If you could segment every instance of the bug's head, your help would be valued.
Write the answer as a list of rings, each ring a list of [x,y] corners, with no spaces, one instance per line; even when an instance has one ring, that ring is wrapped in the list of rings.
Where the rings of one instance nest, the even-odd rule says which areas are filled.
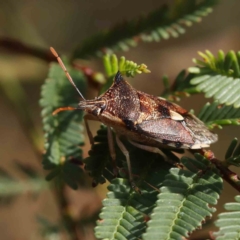
[[[57,109],[53,112],[53,116],[54,115],[62,111],[71,110],[76,110],[78,109],[83,110],[86,112],[95,116],[97,116],[105,109],[106,105],[106,101],[104,98],[100,97],[97,98],[93,100],[87,100],[85,99],[80,91],[75,84],[65,66],[61,59],[58,55],[54,48],[51,47],[50,49],[53,54],[57,59],[57,60],[64,71],[68,79],[73,86],[76,90],[82,99],[79,103],[77,108],[71,107],[62,107]]]
[[[82,100],[78,105],[78,109],[82,109],[86,112],[95,116],[99,116],[108,106],[107,112],[108,110],[108,114],[110,114],[111,110],[117,109],[121,104],[121,98],[120,96],[125,94],[124,89],[126,84],[120,72],[118,71],[115,76],[114,79],[112,86],[104,93],[100,96],[92,100]],[[124,82],[125,83],[121,84],[120,83],[124,81]]]
[[[93,115],[96,116],[100,115],[102,112],[106,107],[106,101],[104,99],[100,98],[97,98],[93,100],[84,100],[79,102],[77,109],[81,109],[88,113]]]

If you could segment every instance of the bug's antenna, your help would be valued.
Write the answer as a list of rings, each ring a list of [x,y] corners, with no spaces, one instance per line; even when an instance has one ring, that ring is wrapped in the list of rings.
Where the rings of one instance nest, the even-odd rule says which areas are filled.
[[[50,50],[55,57],[56,57],[59,64],[64,71],[66,75],[66,76],[70,82],[74,87],[77,91],[83,100],[86,100],[83,96],[79,89],[78,89],[70,75],[61,59],[56,51],[53,47],[50,47]]]

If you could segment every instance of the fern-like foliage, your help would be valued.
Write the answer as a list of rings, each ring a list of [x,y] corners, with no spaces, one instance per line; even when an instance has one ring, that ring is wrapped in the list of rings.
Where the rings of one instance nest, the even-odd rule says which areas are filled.
[[[105,84],[102,87],[100,93],[104,92],[112,85],[113,79],[118,70],[119,71],[120,71],[123,76],[132,77],[133,77],[137,74],[146,73],[150,73],[150,71],[145,64],[140,64],[140,65],[132,61],[126,60],[126,58],[122,56],[118,59],[116,55],[114,54],[105,54],[103,58],[103,62],[105,70],[107,76],[107,80]]]
[[[235,53],[234,51],[230,51],[225,55],[223,51],[219,51],[216,58],[210,51],[206,51],[206,53],[199,53],[202,58],[203,56],[203,61],[194,59],[194,61],[198,67],[190,68],[189,71],[197,75],[191,80],[191,84],[196,85],[198,91],[204,92],[206,98],[212,97],[217,100],[218,100],[220,104],[233,105],[237,108],[240,107],[240,97],[239,93],[240,89],[240,52]]]
[[[215,222],[215,225],[220,228],[218,232],[214,233],[216,240],[235,240],[240,239],[240,197],[239,195],[235,197],[236,202],[229,203],[225,204],[225,209],[228,211],[218,215],[219,219]]]
[[[60,223],[57,224],[55,223],[50,222],[49,220],[41,216],[37,216],[37,221],[39,224],[39,231],[41,235],[44,239],[52,239],[56,238],[56,235],[60,234],[60,233],[62,229],[60,228],[62,227]]]
[[[196,0],[186,0],[178,1],[176,0],[172,7],[164,6],[148,14],[147,16],[117,25],[108,31],[101,32],[84,41],[82,45],[73,53],[73,58],[83,58],[95,55],[99,56],[103,53],[121,50],[127,51],[130,46],[136,46],[139,41],[159,41],[162,39],[167,39],[171,37],[177,37],[185,32],[185,27],[190,27],[193,23],[201,21],[202,17],[207,16],[212,10],[212,6],[218,1],[214,0],[204,0],[200,2]]]
[[[197,228],[200,228],[207,217],[211,217],[215,209],[209,206],[209,204],[214,205],[216,204],[222,189],[222,180],[217,171],[211,167],[209,161],[197,154],[196,159],[182,158],[182,163],[188,170],[179,169],[175,168],[171,169],[169,175],[167,169],[170,169],[160,166],[165,164],[157,159],[155,162],[151,158],[151,163],[142,162],[137,165],[142,166],[146,169],[140,171],[138,185],[141,190],[141,194],[134,191],[127,179],[118,178],[113,179],[109,185],[107,198],[103,200],[103,207],[100,216],[101,220],[98,221],[95,230],[96,237],[99,239],[139,239],[143,237],[145,239],[179,239],[187,236]],[[158,188],[160,188],[160,193],[157,200]],[[151,219],[147,224],[150,217]]]
[[[203,107],[198,116],[211,130],[215,127],[222,128],[222,126],[229,125],[240,125],[240,112],[239,108],[235,108],[232,106],[228,106],[217,103],[219,102],[216,102],[212,103],[208,103]]]
[[[117,176],[114,176],[114,166],[110,154],[108,144],[107,132],[107,128],[102,125],[94,139],[95,144],[94,144],[89,152],[89,157],[84,159],[85,167],[86,170],[90,175],[93,179],[93,184],[95,185],[103,183],[107,180],[111,181]],[[133,173],[137,175],[143,171],[145,165],[152,164],[157,158],[159,163],[164,167],[166,164],[164,161],[164,157],[160,155],[150,153],[137,148],[128,143],[128,141],[123,141],[124,145],[126,146],[129,151],[133,170],[132,169]],[[119,172],[119,177],[128,178],[127,173],[126,159],[121,150],[117,146],[115,141],[116,159],[116,164],[118,168]],[[172,154],[169,150],[164,154]],[[151,159],[150,163],[145,160],[147,159]]]
[[[192,94],[198,93],[198,92],[195,86],[192,86],[190,82],[194,75],[195,74],[188,74],[187,75],[186,70],[182,70],[177,76],[174,80],[171,86],[170,87],[170,82],[168,77],[166,76],[163,77],[164,90],[161,95],[163,97],[171,101],[178,101],[182,98],[180,97],[188,97]]]
[[[213,212],[215,211],[215,208],[209,206],[209,204],[214,205],[216,204],[222,189],[222,180],[217,171],[210,166],[210,162],[200,155],[196,154],[194,159],[183,157],[181,160],[183,164],[187,169],[178,169],[174,168],[170,170],[170,172],[165,178],[163,185],[160,189],[161,193],[158,195],[158,199],[156,207],[151,215],[151,219],[148,223],[148,227],[143,239],[183,239],[188,237],[190,233],[194,231],[196,228],[200,228],[206,217],[211,217]]]
[[[82,157],[82,151],[80,147],[83,143],[83,133],[82,135],[83,128],[81,124],[82,118],[82,111],[69,111],[61,112],[53,117],[52,112],[60,107],[69,106],[76,107],[78,99],[73,96],[77,96],[76,91],[69,82],[61,68],[58,64],[53,63],[50,68],[48,77],[42,88],[40,103],[42,107],[43,127],[45,134],[45,152],[43,162],[44,169],[52,171],[48,174],[47,179],[50,180],[57,176],[64,180],[68,185],[75,189],[77,188],[77,184],[82,174],[82,170],[74,164],[77,161],[81,161]],[[84,76],[80,72],[75,70],[68,66],[69,71],[79,88],[79,89],[84,90],[85,86]]]
[[[119,60],[115,54],[108,54],[103,57],[103,59],[105,70],[105,71],[108,77],[111,77],[115,75],[117,71],[120,71],[122,75],[130,76],[133,77],[137,74],[146,73],[150,73],[150,71],[145,64],[141,64],[139,65],[136,63],[132,61],[126,60],[126,59],[123,55]]]
[[[133,162],[137,186],[141,189],[141,194],[135,192],[127,179],[118,178],[113,179],[108,187],[109,192],[106,199],[103,200],[103,207],[100,216],[101,220],[98,221],[95,230],[95,234],[98,239],[139,239],[146,230],[146,222],[155,205],[157,198],[158,190],[161,185],[165,175],[167,174],[169,167],[163,162],[155,157],[156,158],[149,158],[148,161],[144,160],[144,163],[140,157]],[[142,151],[138,156],[145,153]],[[136,165],[136,160],[138,161]],[[139,167],[142,166],[142,169]],[[137,170],[138,174],[136,174]]]
[[[2,168],[0,168],[0,203],[2,204],[9,203],[13,200],[18,196],[26,193],[30,193],[34,196],[45,189],[47,189],[49,186],[45,179],[41,176],[32,168],[16,162],[17,169],[22,173],[23,173],[26,179],[27,180],[20,180],[13,177],[5,170]]]
[[[233,165],[239,167],[240,167],[240,144],[238,144],[238,139],[236,138],[234,138],[229,146],[227,151],[225,155],[225,160],[228,165]]]

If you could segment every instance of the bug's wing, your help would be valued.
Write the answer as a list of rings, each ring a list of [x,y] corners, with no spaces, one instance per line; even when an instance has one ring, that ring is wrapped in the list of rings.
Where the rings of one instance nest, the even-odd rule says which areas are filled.
[[[165,99],[146,94],[138,91],[138,94],[140,102],[140,110],[141,112],[140,117],[136,123],[136,127],[138,131],[147,136],[157,141],[174,147],[187,148],[193,148],[198,149],[210,146],[208,145],[217,141],[217,135],[210,132],[204,124],[197,118],[193,115],[189,114],[185,109],[176,104],[169,102]]]
[[[156,119],[152,120],[144,121],[140,124],[136,124],[137,131],[144,135],[144,136],[148,136],[149,138],[154,139],[159,142],[165,144],[167,144],[174,147],[181,147],[182,145],[187,146],[185,147],[190,146],[194,144],[194,142],[191,136],[191,135],[181,123],[182,122],[175,121],[171,119]]]
[[[210,131],[209,130],[202,121],[201,121],[195,116],[191,114],[188,114],[184,116],[184,120],[183,123],[186,129],[189,131],[193,138],[194,142],[194,146],[191,147],[194,148],[202,148],[196,146],[200,145],[204,144],[209,145],[217,141],[218,140],[218,136]]]
[[[173,147],[182,148],[186,148],[199,149],[204,147],[208,147],[213,142],[217,141],[217,135],[211,133],[201,121],[192,115],[188,114],[188,115],[184,116],[184,120],[180,121],[175,120],[167,118],[148,120],[136,125],[137,131],[146,136],[159,142]]]

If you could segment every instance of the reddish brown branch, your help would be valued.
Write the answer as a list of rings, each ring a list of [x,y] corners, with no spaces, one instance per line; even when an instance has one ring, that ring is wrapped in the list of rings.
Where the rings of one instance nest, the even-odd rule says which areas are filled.
[[[216,167],[220,172],[222,176],[222,178],[226,181],[233,187],[238,191],[240,192],[240,178],[237,174],[233,172],[226,166],[225,166],[223,162],[215,157],[214,153],[210,150],[205,150],[203,149],[198,152],[201,154],[214,164]]]
[[[29,46],[17,40],[8,38],[1,38],[0,41],[0,48],[5,49],[16,54],[21,54],[33,56],[41,59],[48,62],[55,61],[56,61],[56,59],[51,53],[48,49],[43,49],[31,46]]]
[[[17,40],[8,38],[1,38],[0,41],[0,49],[4,49],[12,53],[32,56],[43,60],[47,62],[57,61],[55,57],[51,52],[49,49],[43,49],[27,45]],[[87,66],[82,66],[74,63],[74,67],[79,70],[82,71],[85,76],[92,87],[98,90],[100,89],[101,85],[99,82],[95,81],[94,77],[97,73]]]

